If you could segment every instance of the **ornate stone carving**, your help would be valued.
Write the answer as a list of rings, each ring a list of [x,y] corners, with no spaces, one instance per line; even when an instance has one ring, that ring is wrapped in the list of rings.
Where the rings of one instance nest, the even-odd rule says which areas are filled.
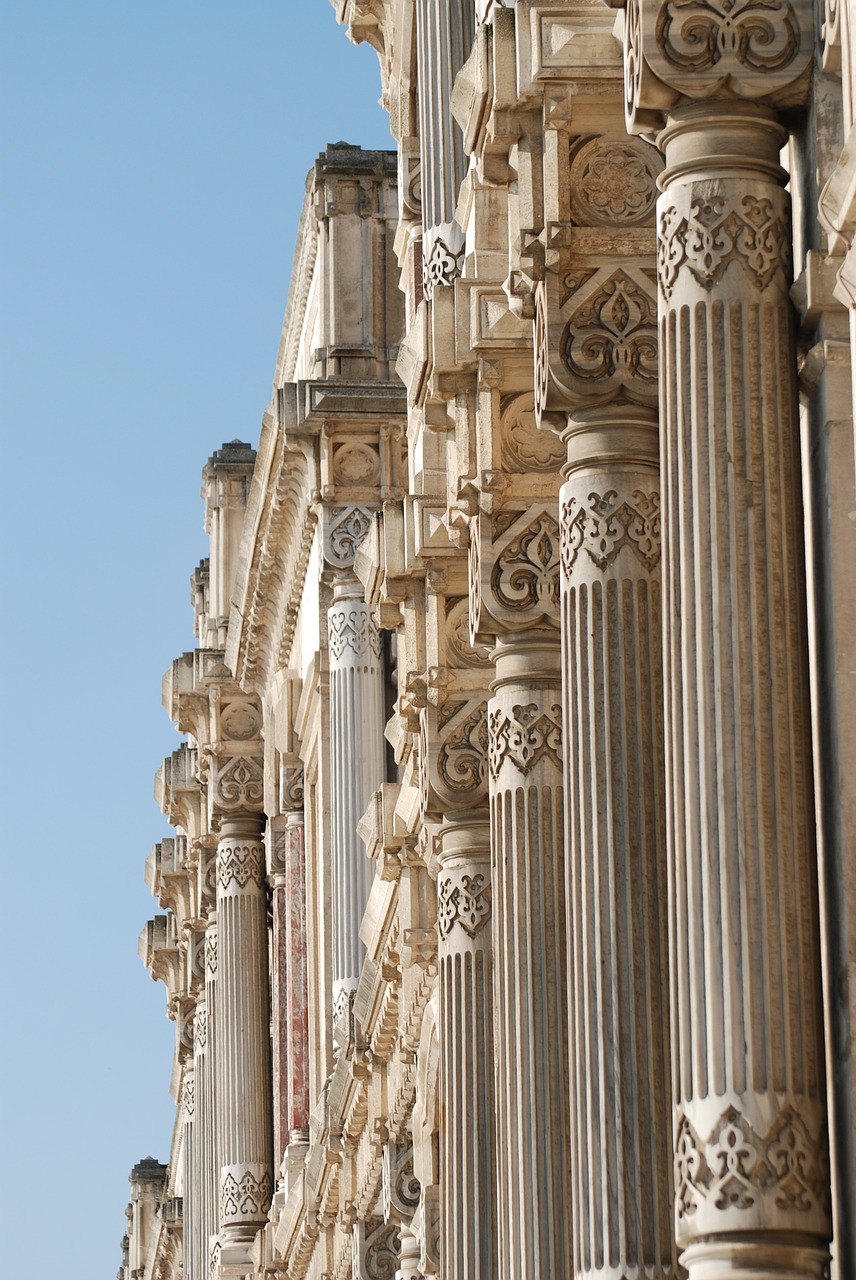
[[[205,954],[206,970],[208,974],[215,975],[217,971],[218,948],[217,941],[217,935],[215,930],[210,929],[206,932],[205,947]]]
[[[220,730],[223,737],[228,740],[244,741],[254,738],[258,734],[261,723],[260,713],[254,705],[247,701],[231,701],[221,707],[220,716]]]
[[[459,714],[462,708],[468,708],[466,704],[446,704],[443,710],[448,712],[444,727],[446,732],[438,753],[437,770],[450,792],[473,792],[485,783],[486,775],[487,735],[486,708],[483,704],[462,720]],[[455,728],[449,729],[451,720],[455,720]]]
[[[501,424],[503,461],[509,471],[527,474],[531,471],[556,474],[565,459],[565,450],[560,440],[551,432],[541,430],[537,427],[533,395],[528,393],[505,398],[501,406]]]
[[[440,884],[437,926],[440,937],[445,940],[457,923],[473,939],[489,920],[491,913],[491,887],[486,875],[447,870]]]
[[[653,221],[657,192],[656,180],[661,164],[657,153],[644,143],[633,140],[621,141],[611,137],[572,139],[569,181],[574,219],[582,225],[601,226],[641,226]]]
[[[221,842],[217,856],[217,872],[219,885],[222,890],[244,889],[247,885],[262,886],[264,882],[264,859],[262,845],[256,842],[241,842],[231,843]]]
[[[352,502],[351,504],[325,506],[323,517],[323,546],[325,559],[334,567],[345,568],[352,566],[356,552],[371,527],[374,516],[373,509]]]
[[[182,1103],[185,1116],[188,1120],[192,1120],[195,1110],[195,1092],[194,1075],[192,1071],[186,1071],[184,1077],[182,1091]]]
[[[280,808],[282,812],[293,812],[302,810],[304,806],[304,772],[302,762],[283,756],[280,763]]]
[[[332,467],[334,483],[344,488],[351,487],[371,487],[379,482],[381,468],[380,459],[377,449],[365,443],[357,441],[338,444],[335,448]]]
[[[664,113],[682,97],[705,100],[717,97],[772,100],[783,105],[800,95],[799,85],[813,58],[813,21],[810,0],[688,0],[627,0],[625,34],[625,87],[628,122],[635,132],[658,128]]]
[[[195,1017],[195,1024],[194,1041],[195,1045],[200,1051],[204,1051],[207,1046],[208,1034],[208,1012],[205,1003],[197,1006]],[[216,969],[216,944],[215,946],[215,967]]]
[[[653,568],[660,562],[660,492],[635,489],[626,500],[616,490],[610,489],[603,493],[591,491],[584,502],[574,496],[562,504],[561,543],[562,567],[566,576],[570,577],[580,552],[585,552],[591,562],[604,572],[615,562],[623,548],[629,549],[648,570]]]
[[[560,769],[562,764],[562,728],[561,707],[557,704],[542,712],[536,703],[512,705],[510,716],[497,706],[491,710],[489,718],[490,746],[490,773],[496,779],[505,762],[509,761],[524,775],[529,774],[546,756]]]
[[[272,1193],[272,1180],[269,1172],[256,1166],[244,1166],[236,1165],[223,1169],[220,1186],[220,1203],[221,1219],[224,1225],[244,1220],[255,1221],[263,1220],[266,1215]]]
[[[433,241],[429,251],[423,262],[423,285],[426,297],[430,298],[436,286],[450,286],[461,275],[464,253],[464,246],[455,251],[438,235]]]
[[[483,645],[471,645],[469,634],[469,608],[467,600],[460,600],[448,610],[446,618],[446,641],[449,664],[450,668],[479,669],[490,669],[489,649]]]
[[[421,1189],[419,1180],[415,1177],[413,1163],[413,1150],[411,1145],[389,1142],[384,1145],[383,1156],[383,1213],[385,1221],[393,1220],[402,1224],[410,1221],[419,1204]]]
[[[368,1218],[353,1225],[354,1239],[352,1273],[353,1280],[392,1280],[398,1267],[399,1229],[396,1222],[385,1223],[382,1218]]]
[[[653,295],[653,281],[645,280],[645,285],[622,269],[611,274],[605,269],[592,274],[572,274],[565,279],[565,286],[571,299],[567,320],[560,344],[561,357],[572,379],[571,385],[584,393],[586,384],[601,399],[625,385],[636,387],[641,383],[655,389],[658,375],[657,352],[656,305]]]
[[[218,769],[211,791],[211,799],[216,809],[227,812],[246,811],[257,812],[262,808],[264,793],[264,784],[261,763],[255,757],[245,756],[235,756],[227,759],[224,765]]]
[[[331,658],[338,662],[349,653],[356,658],[369,657],[376,662],[381,657],[382,647],[380,633],[374,620],[372,610],[360,602],[344,601],[331,607],[328,613],[328,640]]]
[[[739,263],[758,289],[763,290],[780,271],[787,277],[790,263],[790,229],[780,200],[748,194],[740,196],[738,207],[713,183],[708,183],[703,196],[692,197],[685,215],[675,203],[664,204],[659,217],[659,269],[661,290],[668,301],[682,269],[688,270],[703,288],[710,290],[733,262]]]
[[[814,1140],[800,1116],[791,1108],[784,1108],[765,1137],[759,1136],[745,1118],[731,1106],[720,1117],[706,1143],[701,1141],[685,1115],[680,1118],[675,1149],[676,1218],[679,1226],[709,1202],[718,1210],[753,1210],[766,1198],[776,1210],[808,1214],[829,1213],[828,1161],[825,1130]]]
[[[557,522],[549,513],[543,512],[506,542],[494,563],[491,583],[495,597],[509,610],[527,611],[544,607],[548,602],[551,607],[558,607],[559,530]]]

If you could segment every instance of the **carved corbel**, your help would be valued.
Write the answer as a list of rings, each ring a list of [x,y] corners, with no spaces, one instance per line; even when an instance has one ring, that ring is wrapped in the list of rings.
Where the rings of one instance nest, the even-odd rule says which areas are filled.
[[[505,630],[522,631],[541,626],[559,627],[559,526],[554,503],[531,503],[522,510],[512,507],[504,508],[491,517],[481,511],[469,521],[469,542],[470,640],[474,646],[483,637],[495,635]]]

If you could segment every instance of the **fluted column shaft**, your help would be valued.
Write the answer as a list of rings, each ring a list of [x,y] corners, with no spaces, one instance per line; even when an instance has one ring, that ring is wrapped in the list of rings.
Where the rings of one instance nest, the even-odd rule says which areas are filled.
[[[289,968],[289,978],[286,993],[286,1026],[288,1063],[287,1113],[288,1139],[291,1143],[308,1142],[309,1110],[309,1043],[306,911],[305,825],[303,810],[288,813],[286,832],[285,859],[285,915],[284,922]]]
[[[217,1093],[217,981],[218,941],[216,915],[211,913],[205,935],[205,994],[197,1009],[194,1045],[197,1056],[196,1089],[196,1104],[199,1121],[197,1130],[202,1171],[201,1207],[199,1229],[201,1254],[206,1263],[201,1275],[207,1280],[210,1265],[212,1241],[219,1229],[219,1159]]]
[[[494,910],[499,1274],[503,1280],[526,1280],[541,1274],[555,1280],[571,1274],[568,1106],[566,929],[563,834],[562,738],[560,640],[557,629],[505,634],[495,648],[496,674],[489,709],[489,731],[492,875]]]
[[[445,1280],[490,1280],[496,1273],[493,1009],[491,903],[490,829],[487,815],[477,809],[464,815],[446,815],[446,825],[441,829],[442,849],[438,886],[440,1050],[440,1090],[448,1123],[441,1130],[441,1184],[443,1188],[441,1231],[441,1270]]]
[[[217,1106],[219,1121],[219,1214],[221,1242],[242,1242],[251,1239],[266,1219],[272,1191],[272,1126],[271,1107],[270,1020],[264,854],[257,815],[223,817],[217,851],[218,976],[217,985]]]
[[[660,139],[667,161],[659,204],[664,508],[664,591],[667,795],[671,849],[673,1061],[676,1113],[676,1216],[678,1239],[692,1280],[735,1275],[767,1280],[824,1275],[829,1234],[827,1146],[811,756],[810,751],[798,422],[792,313],[788,297],[790,217],[778,156],[786,135],[768,109],[736,102],[708,101],[675,109]]]
[[[198,1156],[195,1085],[195,1054],[194,1061],[185,1067],[182,1088],[182,1111],[183,1133],[182,1142],[184,1159],[183,1182],[183,1209],[184,1221],[190,1224],[190,1229],[185,1231],[184,1252],[184,1271],[189,1280],[205,1280],[205,1255],[199,1256],[198,1212],[200,1207],[199,1187],[200,1175]]]
[[[359,584],[355,580],[336,585],[336,598],[328,613],[330,676],[331,823],[331,880],[333,923],[333,983],[334,1025],[339,1028],[345,1023],[362,964],[364,949],[358,935],[372,880],[373,868],[356,828],[374,791],[383,783],[385,773],[384,702],[382,643],[372,608],[363,601]]]
[[[659,450],[657,411],[623,405],[578,414],[568,427],[568,478],[560,497],[570,1003],[570,1045],[574,1275],[616,1280],[677,1275],[672,1216],[672,1149],[666,1117],[670,1114],[667,906],[661,630]]]
[[[269,882],[271,894],[271,1024],[274,1172],[279,1176],[289,1137],[288,1112],[288,1083],[290,1072],[287,1038],[288,1034],[288,995],[290,972],[287,926],[288,910],[285,883],[285,817],[281,816],[271,820],[268,825],[266,839],[271,867]]]

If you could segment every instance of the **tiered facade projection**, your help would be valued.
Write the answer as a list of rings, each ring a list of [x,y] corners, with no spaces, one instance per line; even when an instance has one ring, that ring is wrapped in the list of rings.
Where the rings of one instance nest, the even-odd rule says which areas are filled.
[[[598,0],[333,0],[352,38],[375,46],[397,152],[329,145],[309,177],[274,384],[256,450],[236,439],[214,452],[203,473],[210,556],[192,575],[197,644],[166,673],[164,704],[186,739],[158,773],[158,795],[176,834],[153,849],[147,879],[163,910],[143,931],[140,947],[176,1022],[174,1139],[168,1162],[135,1166],[121,1280],[839,1280],[856,1278],[856,498],[856,2],[842,0],[629,0],[612,8]]]

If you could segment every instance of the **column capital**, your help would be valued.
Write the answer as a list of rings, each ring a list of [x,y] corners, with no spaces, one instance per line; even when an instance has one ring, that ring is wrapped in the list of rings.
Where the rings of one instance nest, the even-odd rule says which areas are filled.
[[[814,21],[811,0],[747,0],[737,5],[718,0],[627,0],[624,38],[626,111],[629,131],[643,133],[659,130],[665,116],[687,100],[708,103],[712,100],[763,101],[780,109],[802,104],[806,99],[814,54]]]

